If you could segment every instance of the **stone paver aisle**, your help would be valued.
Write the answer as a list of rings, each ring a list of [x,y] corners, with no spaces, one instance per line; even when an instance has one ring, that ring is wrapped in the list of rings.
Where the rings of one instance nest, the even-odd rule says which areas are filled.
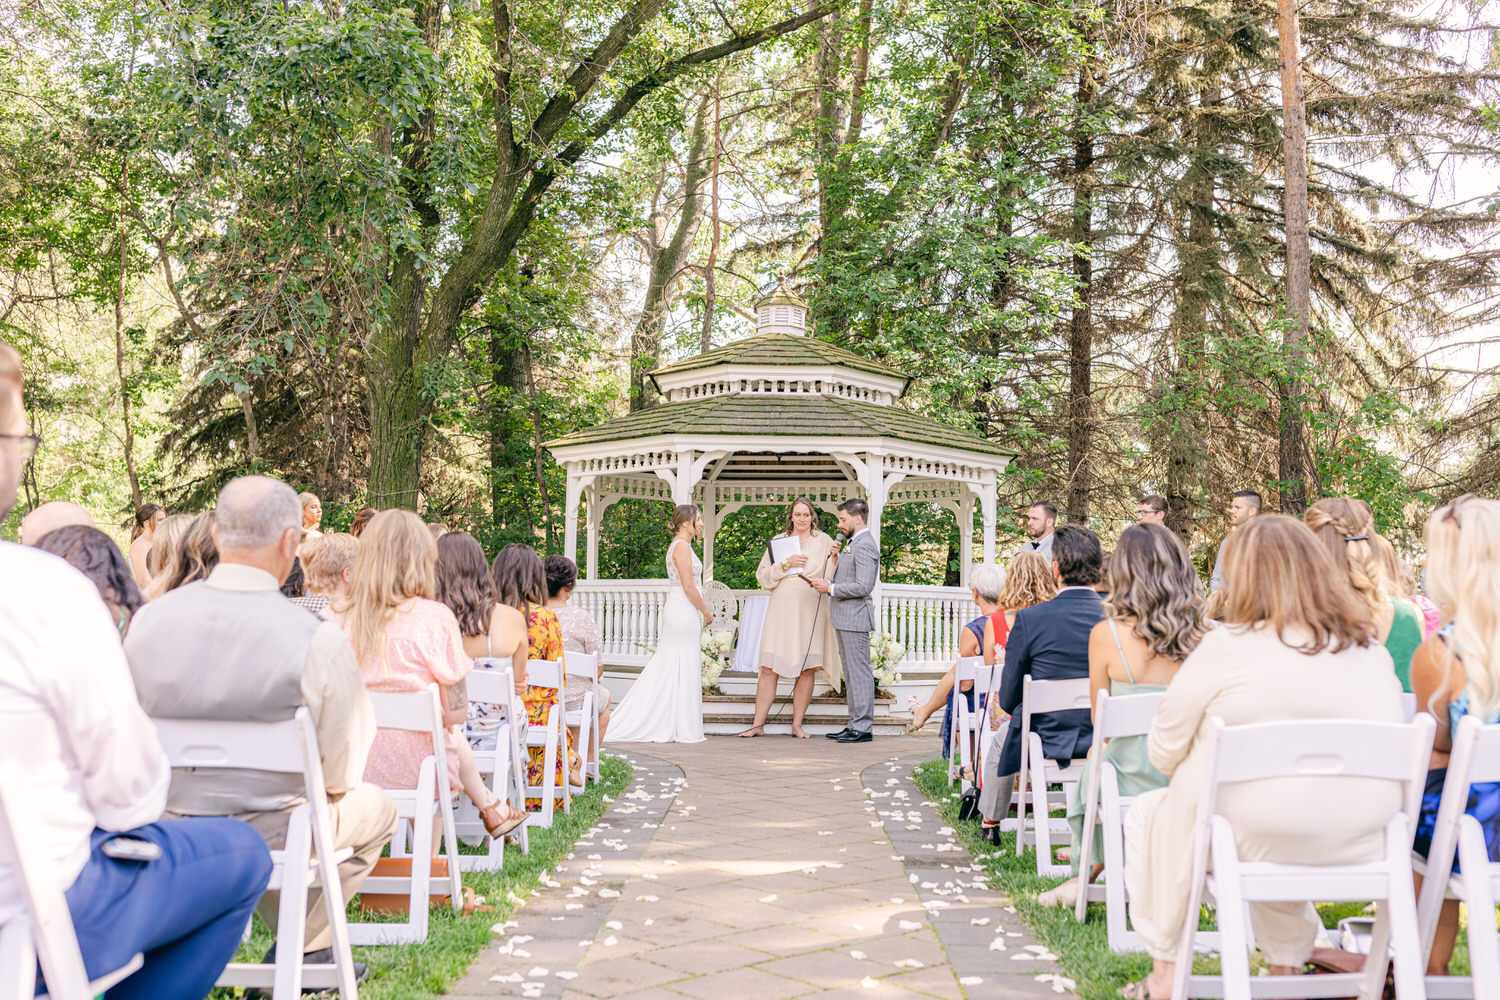
[[[969,857],[907,778],[912,766],[937,752],[931,738],[888,739],[854,747],[770,737],[749,741],[717,736],[697,745],[632,746],[627,752],[636,766],[636,779],[542,890],[525,903],[453,991],[453,996],[736,1000],[742,997],[772,1000],[801,996],[879,998],[1053,997],[1072,991],[1042,946],[1035,944],[1004,898],[984,887]]]

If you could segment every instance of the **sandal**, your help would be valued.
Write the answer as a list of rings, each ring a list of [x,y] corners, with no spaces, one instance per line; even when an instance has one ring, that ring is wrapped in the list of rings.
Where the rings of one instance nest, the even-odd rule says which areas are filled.
[[[501,838],[522,826],[530,819],[531,814],[522,811],[517,818],[509,819],[504,819],[502,811],[505,807],[505,803],[498,799],[487,806],[478,810],[481,819],[490,838],[495,839]]]
[[[1144,978],[1138,981],[1130,983],[1117,991],[1118,995],[1129,1000],[1152,1000],[1147,986],[1147,980]]]

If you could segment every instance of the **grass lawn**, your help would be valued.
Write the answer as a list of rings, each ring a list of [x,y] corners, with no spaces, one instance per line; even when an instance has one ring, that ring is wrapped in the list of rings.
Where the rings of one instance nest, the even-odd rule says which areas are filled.
[[[947,762],[940,759],[921,764],[914,772],[915,782],[927,798],[937,804],[945,822],[955,830],[955,835],[984,870],[991,884],[1006,894],[1040,942],[1054,952],[1067,975],[1076,981],[1078,995],[1085,1000],[1112,1000],[1119,988],[1148,974],[1152,962],[1145,954],[1117,955],[1108,949],[1102,904],[1090,904],[1089,919],[1085,924],[1076,923],[1072,908],[1039,907],[1035,896],[1062,880],[1037,877],[1033,852],[1015,856],[1013,834],[1004,834],[999,848],[980,839],[978,822],[958,822],[959,786],[948,786]],[[1334,904],[1317,907],[1326,926],[1333,927],[1343,917],[1359,913],[1363,908],[1358,904]],[[1466,942],[1461,932],[1452,967],[1455,974],[1467,974]],[[1198,959],[1197,972],[1216,972],[1217,959]],[[1203,927],[1213,927],[1206,919]]]
[[[437,996],[464,974],[483,946],[494,938],[490,927],[510,917],[517,905],[510,895],[524,898],[537,888],[544,872],[551,872],[608,807],[605,798],[615,799],[629,785],[633,770],[622,758],[603,756],[600,783],[589,783],[587,791],[573,796],[571,813],[556,811],[552,828],[530,830],[530,855],[522,855],[519,849],[507,849],[501,872],[466,872],[462,881],[494,908],[493,912],[477,911],[465,919],[447,907],[432,910],[427,940],[423,944],[353,948],[355,959],[369,964],[370,976],[359,988],[361,1000],[420,1000]],[[259,961],[271,944],[270,932],[257,918],[251,939],[241,948],[237,961]],[[227,998],[241,995],[239,990],[221,989],[213,992],[212,997]],[[357,902],[351,906],[351,915],[358,917]]]

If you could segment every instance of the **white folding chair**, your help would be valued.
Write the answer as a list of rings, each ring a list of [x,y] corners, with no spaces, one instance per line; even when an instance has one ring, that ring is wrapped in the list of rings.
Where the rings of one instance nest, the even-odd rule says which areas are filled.
[[[1430,958],[1440,909],[1445,898],[1461,899],[1468,908],[1467,932],[1471,973],[1470,977],[1434,976],[1426,978],[1427,995],[1434,998],[1474,997],[1478,1000],[1500,999],[1500,939],[1496,933],[1495,902],[1500,889],[1500,864],[1491,864],[1479,822],[1465,814],[1471,784],[1500,781],[1500,724],[1482,725],[1477,717],[1465,716],[1453,735],[1451,752],[1427,859],[1413,855],[1413,868],[1424,877],[1418,908],[1422,939],[1422,968]],[[1461,872],[1452,871],[1456,846]]]
[[[550,708],[543,724],[529,724],[525,734],[525,747],[543,747],[544,771],[541,785],[527,785],[526,797],[540,797],[542,811],[530,822],[537,827],[548,828],[552,825],[557,799],[562,799],[564,812],[571,812],[571,796],[570,783],[566,778],[559,783],[556,779],[557,761],[561,757],[567,769],[565,714],[563,703],[565,687],[565,673],[560,661],[528,660],[526,681],[528,686],[552,689],[556,694],[557,704]]]
[[[1031,723],[1035,716],[1061,711],[1089,708],[1089,679],[1035,680],[1027,674],[1023,679],[1022,724],[1019,792],[1020,802],[1017,812],[1016,853],[1019,857],[1028,846],[1036,848],[1037,875],[1052,877],[1069,874],[1069,866],[1056,863],[1053,853],[1053,834],[1068,838],[1070,829],[1065,818],[1051,816],[1052,808],[1065,808],[1068,787],[1082,779],[1086,758],[1073,759],[1064,767],[1046,758],[1040,734],[1032,732]],[[1029,791],[1031,802],[1031,820],[1027,820],[1026,797]],[[1051,784],[1061,784],[1061,790],[1055,792],[1048,789]]]
[[[494,704],[503,714],[494,735],[494,748],[473,751],[479,773],[490,777],[490,788],[498,798],[514,808],[525,810],[525,760],[518,729],[528,726],[523,715],[517,723],[512,706],[515,700],[513,674],[508,660],[482,658],[475,661],[475,668],[466,678],[469,701]],[[498,871],[503,867],[505,838],[490,838],[476,811],[472,818],[455,822],[459,836],[483,836],[487,842],[486,854],[459,856],[462,870]],[[528,828],[524,825],[516,831],[524,854],[529,852]]]
[[[425,691],[407,693],[369,692],[378,728],[429,734],[433,751],[419,766],[417,785],[414,789],[385,789],[397,808],[398,826],[390,848],[391,858],[411,857],[411,876],[368,876],[362,885],[361,893],[409,895],[408,921],[402,922],[374,923],[358,922],[348,925],[352,942],[361,945],[417,943],[427,940],[432,872],[434,817],[441,817],[442,837],[448,860],[448,876],[451,904],[455,912],[462,911],[463,899],[460,858],[451,795],[449,791],[446,740],[437,684],[430,684]]]
[[[976,706],[989,688],[994,668],[984,663],[982,656],[959,657],[954,663],[954,681],[950,699],[953,706],[949,753],[949,774],[950,786],[958,777],[965,792],[973,783],[972,778],[962,778],[966,768],[970,775],[975,775],[975,740],[982,725],[978,709],[971,710],[961,684],[969,683]]]
[[[1093,719],[1093,747],[1089,756],[1083,785],[1085,810],[1078,869],[1081,887],[1075,905],[1075,917],[1079,923],[1085,922],[1088,902],[1104,902],[1109,949],[1118,953],[1145,950],[1141,940],[1128,926],[1124,872],[1123,816],[1134,798],[1121,796],[1115,767],[1104,758],[1103,749],[1108,739],[1142,736],[1150,731],[1162,693],[1149,693],[1112,697],[1107,690],[1099,691]],[[1096,860],[1092,855],[1095,828],[1102,828],[1104,870],[1101,881],[1089,882],[1089,873]]]
[[[585,780],[591,777],[597,782],[599,778],[599,745],[598,728],[600,712],[596,690],[592,688],[586,692],[581,709],[567,712],[565,716],[565,725],[579,729],[579,752],[584,765]],[[567,651],[564,656],[565,680],[570,686],[575,680],[599,682],[599,657],[595,654]]]
[[[1389,944],[1406,959],[1395,964],[1396,993],[1400,1000],[1420,1000],[1425,997],[1420,937],[1410,866],[1411,845],[1435,729],[1433,718],[1423,715],[1406,724],[1327,719],[1266,723],[1229,727],[1216,717],[1207,722],[1207,759],[1196,819],[1188,904],[1178,954],[1172,996],[1249,1000],[1253,997],[1350,997],[1379,1000],[1390,961]],[[1386,825],[1384,857],[1366,862],[1321,866],[1245,861],[1239,857],[1234,828],[1218,809],[1218,790],[1223,785],[1290,777],[1315,778],[1325,783],[1349,779],[1384,779],[1401,785],[1402,806]],[[1362,973],[1315,976],[1250,976],[1248,903],[1305,901],[1380,902],[1369,954]],[[1191,976],[1195,935],[1205,894],[1214,897],[1220,936],[1221,976]]]
[[[50,996],[56,1000],[89,1000],[138,971],[144,962],[139,952],[122,967],[92,981],[88,979],[64,892],[51,878],[38,837],[40,828],[22,818],[36,815],[14,763],[0,764],[0,853],[19,883],[23,911],[0,925],[0,1000],[32,1000],[36,987],[36,969],[40,962]]]
[[[280,891],[274,964],[230,963],[219,977],[218,986],[271,988],[274,1000],[297,1000],[302,990],[338,988],[345,1000],[356,1000],[356,983],[338,865],[352,855],[352,848],[336,849],[315,729],[307,708],[299,708],[291,720],[279,722],[153,719],[166,756],[174,768],[210,767],[302,774],[306,802],[291,810],[282,849],[272,852],[273,870],[267,891]],[[308,891],[320,887],[329,924],[334,962],[304,965]]]
[[[1403,709],[1405,720],[1409,722],[1414,718],[1418,708],[1415,694],[1407,692],[1401,695]]]

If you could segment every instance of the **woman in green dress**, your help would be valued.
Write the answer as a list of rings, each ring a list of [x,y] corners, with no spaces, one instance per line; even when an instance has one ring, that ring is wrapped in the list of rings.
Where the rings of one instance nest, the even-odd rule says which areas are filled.
[[[1096,705],[1099,690],[1108,689],[1112,697],[1164,691],[1185,658],[1194,650],[1211,625],[1205,614],[1205,594],[1186,549],[1174,533],[1157,524],[1137,524],[1123,531],[1107,566],[1106,618],[1091,630],[1089,649],[1091,705]],[[1168,783],[1149,761],[1144,735],[1112,739],[1101,749],[1097,743],[1089,753],[1101,752],[1117,772],[1121,796],[1132,797]],[[1066,813],[1071,828],[1074,877],[1037,897],[1042,905],[1073,906],[1078,888],[1078,871],[1084,812],[1082,782],[1071,788]],[[1103,857],[1101,831],[1096,828],[1092,858]],[[1088,876],[1091,882],[1103,869],[1097,863]]]

